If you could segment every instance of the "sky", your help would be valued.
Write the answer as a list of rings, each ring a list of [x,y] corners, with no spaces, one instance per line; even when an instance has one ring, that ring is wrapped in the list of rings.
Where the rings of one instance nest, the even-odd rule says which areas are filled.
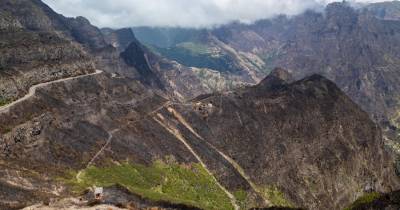
[[[295,15],[300,13],[308,9],[318,9],[335,0],[42,0],[57,12],[69,17],[83,16],[90,20],[92,24],[101,27],[119,28],[137,26],[160,26],[183,27],[209,27],[236,21],[250,23],[260,19],[269,18],[280,14]],[[385,0],[352,0],[361,3],[367,3],[383,1]]]

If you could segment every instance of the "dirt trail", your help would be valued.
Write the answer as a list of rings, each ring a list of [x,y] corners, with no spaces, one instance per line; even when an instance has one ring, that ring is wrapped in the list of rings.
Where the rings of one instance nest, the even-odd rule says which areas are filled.
[[[225,160],[229,162],[242,177],[246,180],[253,190],[263,198],[266,205],[271,205],[271,203],[264,195],[259,188],[251,179],[249,175],[247,175],[245,171],[238,163],[211,144],[198,134],[184,118],[181,114],[180,114],[174,109],[170,107],[168,107],[168,111],[173,114],[176,119],[183,125],[193,134],[204,142],[214,150],[220,154]]]
[[[109,133],[109,137],[106,142],[100,149],[92,158],[88,163],[85,168],[81,170],[77,173],[76,178],[78,181],[79,182],[81,181],[80,177],[83,171],[93,164],[94,162],[101,153],[108,147],[112,140],[113,136],[114,133],[120,130],[121,129],[116,129],[110,132]],[[145,118],[153,115],[164,108],[170,105],[171,103],[172,102],[168,101],[166,102],[152,111],[150,112],[145,114],[143,118],[138,119],[135,121],[134,121],[130,123],[135,123],[144,120]]]
[[[92,165],[97,158],[105,149],[111,142],[113,137],[113,133],[117,132],[120,129],[116,129],[110,132],[109,133],[109,137],[104,145],[93,157],[88,163],[86,167],[87,168]]]
[[[157,122],[163,127],[170,133],[175,136],[178,140],[182,142],[185,146],[199,162],[202,166],[213,179],[216,183],[225,193],[230,199],[233,206],[235,210],[239,210],[240,208],[234,195],[228,191],[225,187],[221,185],[212,173],[208,168],[206,164],[202,161],[201,157],[197,154],[191,146],[183,136],[178,129],[172,126],[167,123],[165,118],[159,113],[158,112],[157,117],[153,117],[153,119]]]
[[[86,166],[85,169],[92,165],[97,158],[107,147],[111,142],[113,137],[113,133],[117,132],[120,129],[116,129],[108,133],[109,135],[109,136],[106,142],[101,148],[91,159]],[[81,181],[80,177],[82,173],[82,170],[81,170],[77,173],[76,178],[78,181],[79,182]]]
[[[19,99],[1,107],[0,108],[0,113],[4,113],[8,112],[11,107],[26,100],[35,95],[36,91],[39,87],[43,87],[51,84],[58,83],[70,80],[86,77],[102,73],[104,71],[98,70],[97,69],[94,73],[76,76],[72,77],[64,78],[48,82],[38,84],[31,87],[30,87],[28,92],[24,97],[20,98]]]

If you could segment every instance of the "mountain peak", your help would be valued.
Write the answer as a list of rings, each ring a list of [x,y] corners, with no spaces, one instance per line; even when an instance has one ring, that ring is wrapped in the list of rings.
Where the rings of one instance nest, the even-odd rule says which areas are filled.
[[[266,88],[272,88],[279,87],[283,85],[288,84],[294,81],[293,77],[289,72],[288,70],[281,68],[278,67],[273,70],[272,71],[266,78],[261,81],[259,85]]]
[[[289,83],[293,81],[293,78],[291,74],[288,70],[278,67],[272,70],[272,71],[268,77],[273,77],[278,78]]]

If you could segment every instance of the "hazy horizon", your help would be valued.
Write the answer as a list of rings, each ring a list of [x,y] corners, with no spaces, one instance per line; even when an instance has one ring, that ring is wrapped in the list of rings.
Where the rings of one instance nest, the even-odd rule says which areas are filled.
[[[89,19],[95,26],[116,28],[142,26],[168,27],[201,28],[224,24],[234,21],[249,23],[262,19],[269,18],[282,14],[287,15],[294,15],[299,14],[309,9],[314,10],[319,10],[327,4],[336,1],[332,0],[284,0],[277,2],[274,0],[198,0],[194,1],[180,0],[165,0],[161,1],[157,0],[42,0],[56,11],[66,16],[72,17],[83,16]],[[355,0],[349,2],[365,3],[382,2],[385,0]]]

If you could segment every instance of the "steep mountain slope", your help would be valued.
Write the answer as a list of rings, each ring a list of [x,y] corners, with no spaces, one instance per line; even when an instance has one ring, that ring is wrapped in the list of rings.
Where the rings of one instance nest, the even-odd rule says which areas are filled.
[[[118,49],[119,53],[123,51],[128,47],[131,42],[136,41],[136,38],[131,29],[127,28],[126,28],[115,30],[108,28],[103,28],[101,30],[107,43]]]
[[[217,85],[212,84],[208,86],[206,82],[210,83],[210,79],[206,80],[202,80],[195,74],[194,70],[177,63],[164,58],[152,52],[138,41],[130,29],[125,29],[115,30],[114,29],[102,29],[106,41],[109,45],[115,47],[109,47],[109,51],[103,54],[98,65],[106,67],[108,72],[112,72],[122,76],[141,79],[145,83],[153,87],[161,89],[173,98],[180,100],[186,100],[205,93],[210,93],[214,90],[219,90]],[[220,83],[223,78],[215,76],[217,81]]]
[[[120,55],[121,48],[115,48],[107,43],[106,38],[97,27],[90,24],[88,20],[82,17],[68,18],[56,13],[39,0],[5,0],[0,2],[1,20],[1,62],[0,104],[6,104],[24,95],[30,86],[40,83],[94,72],[96,67],[108,72],[119,73],[125,76],[132,77],[152,85],[151,81],[156,81],[157,77],[148,69],[144,58],[139,63],[129,63],[129,58],[143,57],[144,52],[134,44],[123,59]],[[123,44],[127,45],[136,40],[130,40],[129,35]],[[124,37],[116,37],[121,39]]]
[[[170,28],[156,28],[138,27],[132,29],[140,41],[150,47],[155,52],[171,60],[174,60],[186,66],[205,69],[211,69],[222,73],[226,75],[237,75],[243,82],[252,83],[257,83],[262,79],[264,71],[265,64],[258,56],[251,54],[241,53],[219,41],[206,29],[192,29]]]
[[[365,10],[356,11],[344,3],[333,3],[328,5],[324,15],[313,12],[307,12],[302,15],[291,18],[280,17],[273,20],[260,21],[251,26],[239,25],[227,26],[216,30],[214,34],[226,43],[237,50],[248,52],[255,52],[265,58],[266,62],[273,66],[280,66],[291,70],[295,77],[299,78],[316,73],[323,75],[332,80],[376,120],[380,122],[390,121],[392,125],[398,125],[399,95],[399,86],[400,72],[396,69],[399,65],[399,54],[400,22],[396,21],[378,19],[372,14]],[[243,34],[256,34],[258,38],[249,37]]]
[[[188,67],[160,56],[149,51],[147,51],[146,56],[150,65],[152,70],[157,73],[168,93],[170,93],[172,98],[182,101],[190,100],[200,95],[229,90],[250,84],[243,81],[241,76],[233,74],[222,74],[222,73],[211,69],[207,69],[192,67]]]
[[[136,79],[154,88],[164,89],[162,84],[147,62],[145,51],[129,29],[122,29],[114,32],[110,30],[105,34],[83,17],[68,18],[56,13],[39,0],[5,0],[0,2],[0,18],[1,28],[0,35],[2,56],[0,62],[1,66],[0,71],[2,75],[0,86],[0,104],[6,104],[24,95],[31,86],[40,83],[93,72],[96,68],[105,71]],[[113,46],[116,42],[118,46]]]
[[[394,1],[367,5],[356,10],[345,3],[333,3],[328,5],[323,13],[308,11],[303,14],[292,17],[279,16],[270,20],[261,20],[249,25],[235,23],[226,25],[210,30],[188,30],[183,34],[195,34],[193,40],[186,36],[173,39],[178,36],[173,31],[185,29],[172,29],[142,28],[134,29],[143,35],[138,39],[156,47],[156,51],[189,66],[197,66],[196,62],[192,62],[193,52],[200,52],[208,58],[222,60],[212,55],[214,47],[228,53],[230,59],[229,63],[256,64],[257,68],[234,64],[229,68],[218,68],[211,66],[210,68],[231,75],[238,75],[239,80],[249,83],[255,83],[256,79],[251,79],[244,77],[250,72],[256,72],[251,78],[263,78],[273,67],[282,67],[291,71],[296,80],[316,73],[322,75],[333,81],[377,121],[386,127],[393,129],[399,127],[400,70],[398,72],[400,47],[400,23],[396,17],[400,13],[399,2]],[[159,37],[162,41],[146,38],[154,36]],[[208,63],[201,58],[201,64]],[[201,40],[197,37],[206,37]]]
[[[360,198],[351,205],[345,209],[348,210],[381,210],[396,209],[400,208],[400,196],[399,191],[389,193],[385,194],[375,193],[370,193]]]
[[[221,91],[248,84],[242,81],[242,77],[236,75],[226,74],[211,70],[185,66],[179,63],[172,61],[161,56],[140,43],[130,29],[125,29],[115,30],[107,29],[102,29],[105,39],[108,44],[117,47],[108,48],[113,52],[105,55],[100,61],[98,65],[101,66],[109,67],[107,71],[117,73],[122,76],[137,78],[142,77],[142,81],[154,87],[164,90],[173,98],[183,101],[190,99],[202,94],[211,93],[217,91]]]
[[[22,91],[12,95],[9,86],[0,94],[14,99],[21,98],[8,106],[0,106],[0,209],[18,209],[42,202],[34,207],[41,209],[51,208],[56,209],[66,205],[70,208],[107,204],[128,208],[197,209],[244,209],[275,206],[302,207],[313,209],[341,209],[369,191],[387,192],[397,190],[400,186],[390,154],[384,149],[380,128],[354,103],[330,81],[316,74],[296,82],[288,72],[278,69],[256,86],[239,88],[233,91],[202,95],[188,102],[180,102],[196,94],[213,91],[212,87],[198,77],[199,68],[189,68],[154,54],[136,40],[128,30],[99,30],[83,18],[67,18],[55,13],[39,0],[4,0],[0,4],[1,43],[5,43],[0,50],[5,56],[5,71],[11,78],[0,76],[23,86]],[[209,34],[212,41],[233,54],[238,51],[226,41],[217,40],[217,35]],[[94,201],[93,186],[104,187],[104,198]],[[224,74],[217,82],[227,79],[241,77],[240,73],[233,76]],[[60,64],[67,67],[60,73],[54,73],[55,69],[61,69]],[[251,77],[249,73],[248,69],[242,74]],[[21,74],[20,65],[27,73]],[[220,77],[217,72],[210,77]],[[34,75],[23,79],[27,75]]]
[[[372,123],[368,125],[363,122],[369,122],[367,114],[357,108],[334,84],[319,76],[312,76],[303,80],[287,85],[278,82],[282,79],[272,80],[267,78],[267,83],[262,83],[256,87],[226,96],[216,95],[200,101],[205,104],[212,103],[216,106],[207,117],[204,125],[194,123],[193,127],[205,138],[226,154],[238,162],[256,181],[261,186],[275,185],[297,204],[313,209],[336,209],[340,208],[354,198],[348,196],[359,193],[369,185],[376,185],[368,182],[375,172],[362,169],[364,164],[374,164],[356,160],[356,165],[347,165],[362,156],[366,155],[372,160],[377,161],[375,154],[366,152],[367,148],[378,148],[383,146],[378,127]],[[356,134],[342,129],[346,128],[353,130],[377,131],[376,140],[365,138],[371,134]],[[357,177],[352,181],[343,179],[342,174],[353,174]],[[353,116],[348,119],[348,113],[358,112],[357,117]],[[391,165],[383,166],[379,164],[374,166],[382,169]],[[202,133],[204,127],[208,127],[211,131]],[[364,140],[358,141],[349,140],[355,137]],[[312,204],[300,200],[313,200]],[[349,145],[360,145],[359,150],[354,147]],[[375,144],[367,147],[366,142]],[[381,163],[387,162],[383,158]]]
[[[116,78],[103,73],[98,75],[53,84],[38,89],[34,97],[13,106],[9,111],[0,113],[1,163],[3,175],[0,180],[4,192],[20,192],[19,197],[6,194],[1,197],[2,205],[15,208],[51,198],[65,198],[73,195],[70,190],[80,190],[93,185],[120,184],[135,193],[153,200],[170,200],[172,195],[180,195],[178,200],[172,201],[208,209],[231,209],[233,204],[246,207],[269,205],[291,205],[313,209],[338,209],[352,203],[366,188],[384,192],[396,189],[399,185],[389,156],[384,149],[379,128],[369,119],[367,114],[362,111],[331,82],[319,76],[314,76],[289,84],[283,79],[289,78],[283,70],[278,71],[257,86],[221,95],[202,96],[188,104],[168,101],[130,79]],[[147,177],[151,174],[178,181],[173,186],[186,186],[181,183],[192,183],[196,190],[171,189],[171,183]],[[200,197],[216,202],[210,206],[197,198],[208,186],[215,190]],[[193,180],[208,180],[204,186],[191,179],[193,171],[201,171],[202,176]],[[133,170],[133,180],[145,180],[138,183],[124,180],[124,175]],[[182,170],[185,176],[176,176],[174,170]],[[235,200],[230,200],[229,194],[234,196]]]
[[[0,1],[0,41],[1,39],[0,50],[1,55],[0,62],[0,104],[4,104],[24,95],[30,86],[39,83],[76,75],[88,73],[94,71],[94,67],[90,58],[79,45],[70,41],[53,30],[47,30],[43,27],[48,27],[48,19],[41,17],[39,13],[37,18],[27,17],[36,11],[31,9],[22,10],[20,14],[15,11],[19,1]]]

